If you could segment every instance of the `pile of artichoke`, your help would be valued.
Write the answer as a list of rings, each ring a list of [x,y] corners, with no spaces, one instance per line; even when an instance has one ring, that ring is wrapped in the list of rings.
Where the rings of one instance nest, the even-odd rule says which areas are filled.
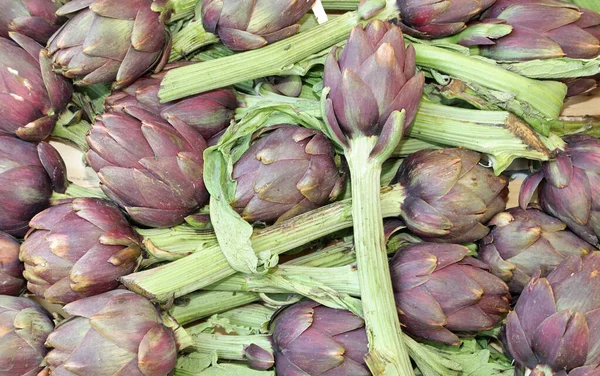
[[[259,0],[0,0],[0,289],[0,375],[157,376],[178,375],[591,376],[600,375],[600,195],[600,123],[596,117],[560,117],[566,97],[593,91],[600,76],[600,5],[582,0]]]

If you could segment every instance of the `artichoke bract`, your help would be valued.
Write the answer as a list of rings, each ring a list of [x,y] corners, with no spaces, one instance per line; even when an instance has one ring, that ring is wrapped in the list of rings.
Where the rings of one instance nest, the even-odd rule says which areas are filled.
[[[55,68],[67,77],[75,79],[78,84],[113,83],[113,88],[119,88],[127,85],[154,67],[159,70],[165,65],[170,49],[170,39],[160,15],[151,9],[153,0],[122,1],[116,0],[73,0],[61,7],[56,14],[71,17],[48,41],[48,53],[52,57]]]
[[[85,297],[99,294],[117,288],[119,284],[118,278],[133,272],[140,260],[141,250],[138,237],[118,207],[105,200],[93,198],[77,198],[70,202],[51,207],[36,215],[30,222],[31,229],[21,246],[20,258],[25,264],[24,275],[28,282],[27,286],[30,291],[53,303],[65,304]]]
[[[508,287],[501,279],[490,273],[486,264],[472,257],[468,257],[469,250],[465,247],[454,244],[445,244],[425,242],[412,244],[401,248],[394,256],[390,262],[391,273],[400,320],[407,332],[417,337],[455,345],[460,344],[460,340],[456,333],[489,330],[502,320],[510,308],[510,295]]]
[[[273,349],[277,374],[284,375],[349,375],[358,376],[371,374],[365,364],[364,358],[368,350],[368,343],[363,320],[349,311],[328,308],[312,301],[305,301],[293,305],[275,314],[272,320],[273,331],[272,336]]]
[[[597,162],[600,157],[600,140],[592,136],[579,134],[564,137],[566,144],[564,150],[556,149],[554,159],[543,164],[540,170],[528,176],[523,183],[519,195],[519,204],[521,208],[526,208],[537,190],[539,203],[544,211],[564,222],[570,230],[589,243],[596,246],[600,244],[599,238],[600,232],[600,189],[598,183],[600,176],[600,166]]]
[[[54,330],[54,324],[49,315],[40,305],[30,299],[10,296],[0,295],[0,369],[3,376],[34,376],[43,369],[42,362],[48,350],[44,345],[48,335]]]
[[[20,238],[27,232],[29,220],[35,215],[49,206],[49,200],[53,189],[62,193],[66,188],[66,168],[59,154],[50,144],[43,142],[37,145],[10,136],[0,136],[0,230]]]
[[[48,39],[59,28],[61,23],[64,22],[64,18],[60,17],[55,14],[60,6],[54,0],[39,0],[35,1],[27,0],[0,0],[0,9],[3,9],[0,13],[0,37],[7,38],[10,31],[18,32],[31,38],[40,43],[45,44]]]
[[[113,111],[123,111],[133,116],[142,111],[147,111],[173,124],[177,122],[183,122],[191,126],[207,140],[227,127],[233,118],[237,104],[236,91],[232,88],[222,88],[184,98],[180,100],[164,103],[159,102],[158,93],[161,81],[167,70],[176,65],[166,66],[163,72],[147,77],[139,78],[132,84],[118,91],[114,92],[106,98],[105,107]]]
[[[499,60],[515,61],[564,57],[588,59],[596,57],[600,52],[600,14],[589,10],[582,9],[572,4],[556,0],[530,0],[526,1],[498,0],[482,17],[482,22],[499,22],[509,24],[512,28],[512,33],[494,40],[489,39],[480,46],[480,53],[484,56]]]
[[[19,255],[20,243],[13,237],[1,231],[0,232],[0,295],[9,295],[18,296],[25,286],[25,281],[22,275],[24,268],[23,264],[19,259]]]
[[[58,116],[68,103],[72,93],[72,87],[64,77],[52,71],[50,60],[42,50],[42,46],[32,39],[19,33],[10,32],[10,36],[13,41],[0,37],[0,99],[0,134],[16,135],[21,138],[28,141],[40,141],[47,137],[53,129]]]
[[[299,21],[311,8],[315,0],[280,0],[275,2],[267,0],[207,0],[202,2],[202,22],[206,31],[217,34],[223,44],[233,51],[242,51],[255,49],[288,37],[297,33],[300,28]]]
[[[127,290],[114,290],[95,296],[79,300],[66,305],[64,309],[71,317],[61,322],[48,337],[45,345],[51,348],[46,357],[47,367],[51,375],[110,376],[118,374],[132,376],[164,376],[170,374],[175,365],[177,354],[176,342],[173,331],[164,325],[160,314],[149,300]]]
[[[480,14],[492,5],[497,0],[398,0],[397,3],[401,13],[401,19],[399,23],[405,33],[422,38],[436,38],[448,36],[458,33],[466,27],[466,23]]]
[[[133,117],[121,112],[108,112],[97,118],[87,137],[90,149],[86,154],[87,163],[98,173],[102,189],[106,195],[124,209],[134,221],[140,224],[153,227],[169,227],[182,223],[187,215],[191,214],[209,200],[203,179],[203,152],[206,147],[206,141],[190,126],[179,121],[174,127],[163,120],[148,113],[140,113]]]
[[[316,208],[334,200],[340,194],[345,181],[334,161],[334,151],[330,141],[321,132],[289,124],[279,124],[256,140],[234,165],[232,176],[237,182],[236,192],[232,206],[245,219],[252,222],[259,221],[265,222],[282,221]]]
[[[479,242],[478,258],[487,263],[490,267],[493,274],[503,279],[509,286],[511,292],[517,294],[521,292],[531,277],[539,270],[543,278],[553,270],[565,259],[574,255],[585,255],[597,249],[567,229],[563,222],[540,211],[532,208],[526,210],[516,207],[495,215],[488,224],[492,228],[489,234]]]
[[[504,340],[509,353],[524,370],[532,375],[595,375],[600,364],[600,300],[597,292],[600,287],[598,272],[600,268],[600,252],[596,251],[584,256],[570,256],[545,278],[541,278],[538,272],[528,283],[519,297],[514,310],[508,314]]]
[[[394,180],[406,188],[407,197],[402,206],[402,217],[410,230],[424,239],[437,242],[451,242],[458,243],[476,241],[487,235],[490,229],[484,225],[495,215],[505,209],[508,192],[508,180],[501,176],[495,176],[492,170],[479,165],[480,154],[469,150],[454,148],[435,150],[423,150],[412,154],[402,163]]]

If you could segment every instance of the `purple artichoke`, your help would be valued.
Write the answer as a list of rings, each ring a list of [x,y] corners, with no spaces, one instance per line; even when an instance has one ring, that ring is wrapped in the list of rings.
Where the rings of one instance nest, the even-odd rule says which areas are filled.
[[[191,214],[208,201],[208,195],[203,180],[203,152],[206,147],[206,141],[188,125],[180,121],[173,126],[163,120],[148,113],[140,111],[136,118],[120,112],[108,112],[97,118],[87,138],[90,149],[86,154],[87,163],[98,173],[104,193],[124,209],[135,222],[152,227],[169,227],[182,223],[187,215]]]
[[[288,37],[297,33],[300,28],[299,21],[311,8],[315,0],[280,0],[276,1],[260,0],[247,0],[243,1],[229,0],[206,0],[201,3],[202,22],[206,31],[217,34],[223,43],[231,50],[238,51],[252,50]]]
[[[544,211],[564,222],[570,230],[591,244],[596,246],[600,245],[599,239],[600,231],[600,166],[597,162],[600,158],[600,140],[594,137],[586,135],[572,135],[564,138],[566,145],[564,150],[556,150],[554,159],[543,164],[541,170],[527,177],[521,188],[519,202],[521,208],[526,208],[537,190],[539,203]]]
[[[368,136],[379,135],[382,144],[390,138],[389,134],[394,118],[392,114],[396,111],[406,110],[403,127],[403,134],[407,133],[415,116],[421,98],[424,82],[424,75],[416,72],[414,48],[410,45],[405,49],[404,38],[399,27],[375,19],[363,29],[359,26],[353,28],[345,48],[341,51],[335,46],[328,55],[325,68],[323,85],[331,90],[325,103],[325,114],[330,127],[341,142],[346,142],[346,137],[353,137],[360,134]],[[377,144],[376,149],[384,147]]]
[[[66,304],[82,298],[99,294],[117,288],[119,284],[118,278],[133,272],[140,260],[141,250],[138,236],[117,207],[107,201],[93,198],[78,198],[70,202],[51,207],[36,215],[30,222],[31,229],[21,247],[20,259],[25,263],[24,277],[28,280],[27,288],[32,292],[53,303]]]
[[[20,34],[11,32],[10,37],[16,42],[0,37],[0,115],[0,134],[15,135],[27,141],[40,141],[47,137],[53,129],[58,116],[67,104],[72,94],[72,88],[65,78],[52,71],[50,60],[42,50],[42,46],[30,38]],[[16,4],[21,1],[12,1]]]
[[[391,274],[400,320],[407,332],[417,337],[449,344],[459,344],[460,340],[455,333],[489,330],[501,321],[510,308],[510,297],[508,286],[499,278],[490,273],[486,264],[472,257],[467,257],[469,250],[465,247],[454,244],[425,243],[412,244],[401,248],[394,256],[390,263]]]
[[[42,362],[47,351],[44,344],[48,336],[54,329],[54,325],[48,313],[38,304],[31,299],[10,296],[0,295],[0,371],[3,376],[35,376],[43,369]]]
[[[498,60],[514,61],[563,57],[588,59],[596,57],[600,52],[600,13],[593,12],[559,0],[498,0],[485,14],[481,21],[488,22],[500,22],[508,24],[513,28],[510,34],[495,40],[487,40],[486,45],[480,46],[480,54]]]
[[[151,9],[154,0],[121,1],[117,0],[71,0],[57,11],[58,15],[72,17],[48,40],[48,51],[53,60],[54,67],[67,77],[77,79],[78,84],[113,83],[114,88],[124,87],[154,67],[159,71],[166,62],[170,49],[170,40],[160,15]]]
[[[335,163],[333,147],[328,139],[320,132],[289,124],[276,125],[271,131],[254,142],[234,165],[232,174],[237,183],[236,193],[232,205],[246,220],[267,222],[282,221],[324,205],[338,196],[344,184],[344,179]]]
[[[45,359],[51,375],[107,376],[121,375],[134,376],[166,376],[174,369],[177,356],[177,351],[174,334],[170,328],[164,326],[160,313],[147,299],[127,290],[114,290],[93,297],[89,297],[66,305],[64,309],[71,317],[61,322],[48,337],[46,345],[51,348]]]
[[[407,157],[400,167],[394,181],[406,188],[407,197],[402,206],[403,212],[402,216],[409,230],[429,241],[459,243],[479,240],[488,234],[489,228],[484,225],[497,213],[505,210],[508,180],[501,176],[495,176],[491,170],[479,165],[480,154],[469,150],[449,148],[437,150],[422,150]]]
[[[521,368],[531,375],[542,376],[554,375],[559,376],[572,376],[597,375],[600,365],[600,301],[598,291],[600,287],[600,279],[598,275],[600,268],[600,252],[595,251],[585,256],[570,256],[545,278],[541,278],[539,272],[528,282],[517,302],[514,310],[509,313],[505,329],[506,348]]]
[[[60,26],[65,19],[56,15],[59,5],[53,0],[0,0],[0,9],[3,9],[0,13],[0,37],[7,38],[11,31],[17,32],[27,36],[44,45],[48,39]]]
[[[398,0],[397,2],[401,15],[401,20],[400,24],[404,32],[411,35],[423,38],[438,38],[452,35],[457,33],[466,28],[466,23],[480,14],[492,5],[497,0]]]
[[[25,286],[25,281],[22,274],[24,269],[23,263],[19,260],[19,253],[20,243],[13,237],[5,233],[0,231],[0,295],[10,295],[15,296],[19,295]]]
[[[141,111],[146,111],[171,123],[183,122],[193,127],[207,140],[224,129],[230,124],[237,106],[237,100],[235,90],[231,88],[223,88],[187,97],[181,100],[164,103],[159,103],[158,94],[161,81],[168,69],[177,66],[172,65],[167,67],[161,73],[148,77],[141,78],[122,90],[114,92],[106,99],[107,110],[122,111],[134,116]]]
[[[371,374],[365,364],[364,358],[368,350],[368,343],[363,320],[348,311],[332,309],[311,301],[305,301],[293,305],[277,313],[272,320],[273,330],[272,334],[273,350],[278,375],[347,375],[358,376]]]
[[[0,230],[18,237],[23,236],[27,232],[29,220],[35,215],[49,206],[49,200],[54,186],[55,191],[64,192],[66,185],[65,165],[57,151],[50,145],[44,142],[37,145],[12,137],[0,136]]]
[[[489,265],[493,274],[503,279],[509,286],[511,292],[517,294],[521,292],[531,277],[539,270],[543,278],[565,259],[574,255],[585,255],[595,250],[595,248],[568,230],[563,222],[535,209],[524,210],[520,208],[511,208],[504,212],[496,214],[487,225],[493,227],[489,234],[481,240],[479,246],[478,257]]]

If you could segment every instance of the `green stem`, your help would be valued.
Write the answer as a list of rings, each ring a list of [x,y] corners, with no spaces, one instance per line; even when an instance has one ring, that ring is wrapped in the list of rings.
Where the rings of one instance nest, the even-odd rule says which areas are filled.
[[[550,152],[538,136],[529,126],[511,113],[504,111],[489,111],[473,110],[435,104],[430,102],[422,101],[412,127],[408,135],[413,138],[432,143],[465,148],[487,154],[492,161],[495,173],[498,174],[505,170],[515,158],[524,158],[543,161],[550,159]],[[396,155],[400,154],[397,148]]]
[[[194,227],[187,224],[183,224],[170,228],[154,228],[148,229],[136,228],[136,230],[143,238],[143,243],[149,258],[143,261],[143,266],[147,267],[158,262],[171,261],[185,257],[192,253],[201,251],[207,248],[218,244],[216,237],[213,231]]]
[[[234,84],[238,82],[274,75],[278,75],[288,67],[313,54],[321,51],[347,38],[352,28],[363,21],[359,11],[347,13],[306,31],[280,41],[258,49],[237,54],[216,60],[204,62],[170,70],[162,81],[159,97],[162,102],[167,102],[187,96]],[[386,0],[387,4],[383,10],[376,14],[374,18],[390,19],[398,15],[395,1]],[[372,0],[371,2],[380,3]]]
[[[215,245],[194,253],[184,258],[156,268],[131,274],[121,279],[125,286],[134,291],[149,298],[164,302],[174,297],[178,297],[202,288],[234,274],[235,270],[230,266],[219,247]],[[273,254],[280,254],[335,232],[352,226],[352,200],[343,200],[297,216],[279,224],[255,231],[251,239],[253,249],[257,253],[269,251]],[[383,217],[394,217],[401,215],[401,207],[405,197],[404,189],[398,185],[383,188],[380,203]]]
[[[52,138],[57,140],[74,146],[82,152],[86,152],[89,148],[86,139],[87,134],[91,128],[91,126],[86,120],[81,120],[73,124],[68,124],[58,121],[51,134]]]
[[[543,134],[547,134],[549,129],[548,120],[557,119],[561,111],[566,93],[566,85],[553,81],[539,81],[527,78],[505,70],[498,66],[481,60],[444,49],[425,44],[413,43],[416,53],[416,62],[418,66],[434,69],[471,84],[473,86],[480,86],[503,93],[514,95],[514,99],[509,96],[503,105],[509,107],[511,111],[521,117]]]
[[[220,42],[218,36],[205,30],[200,19],[193,19],[184,27],[173,35],[172,42],[172,47],[169,59],[169,62],[173,62],[179,60],[188,56],[200,48],[210,44]]]
[[[51,203],[55,203],[56,201],[66,199],[88,197],[105,199],[108,200],[108,198],[100,189],[96,188],[91,188],[83,187],[73,183],[69,183],[65,192],[66,193],[61,193],[53,192],[51,199]]]
[[[219,359],[234,360],[242,361],[247,360],[245,353],[245,349],[252,344],[258,345],[265,350],[272,353],[273,351],[270,338],[270,335],[226,335],[215,334],[199,333],[193,335],[195,343],[195,349],[200,352],[205,352],[210,353],[216,351],[217,355]]]
[[[402,340],[400,325],[395,304],[385,241],[381,209],[379,203],[380,189],[379,184],[382,166],[382,162],[370,156],[378,137],[359,136],[350,139],[346,157],[349,164],[353,196],[352,213],[354,224],[354,240],[365,325],[369,342],[369,351],[364,359],[374,375],[397,375],[408,376],[414,374],[407,352]]]
[[[555,134],[562,137],[573,134],[587,134],[600,139],[600,117],[594,116],[583,116],[581,117],[560,117],[559,119],[560,123],[553,126],[551,130]]]
[[[421,150],[428,149],[440,149],[448,146],[439,143],[431,142],[424,141],[416,138],[410,137],[404,137],[400,142],[394,152],[392,156],[395,157],[405,157],[411,154]],[[395,172],[391,171],[394,175],[395,177]]]
[[[172,13],[170,14],[169,23],[173,23],[177,21],[191,17],[194,15],[196,8],[202,0],[169,0],[170,5],[172,9]]]
[[[361,0],[321,0],[323,6],[325,10],[338,10],[347,11],[356,10]]]
[[[245,306],[226,311],[219,315],[219,317],[228,319],[230,324],[250,328],[257,332],[267,332],[269,322],[276,309],[260,304],[250,304]]]

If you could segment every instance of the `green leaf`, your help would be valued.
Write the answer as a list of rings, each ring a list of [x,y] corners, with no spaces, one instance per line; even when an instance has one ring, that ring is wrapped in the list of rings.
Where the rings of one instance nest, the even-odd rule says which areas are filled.
[[[174,372],[174,375],[179,376],[188,376],[195,375],[199,374],[202,370],[207,369],[212,364],[216,362],[216,352],[208,353],[193,352],[188,354],[182,355],[178,357]]]
[[[505,69],[530,78],[542,79],[553,79],[592,76],[600,73],[600,58],[590,59],[555,58],[553,59],[533,60],[529,61],[512,63],[503,63],[498,64]]]

